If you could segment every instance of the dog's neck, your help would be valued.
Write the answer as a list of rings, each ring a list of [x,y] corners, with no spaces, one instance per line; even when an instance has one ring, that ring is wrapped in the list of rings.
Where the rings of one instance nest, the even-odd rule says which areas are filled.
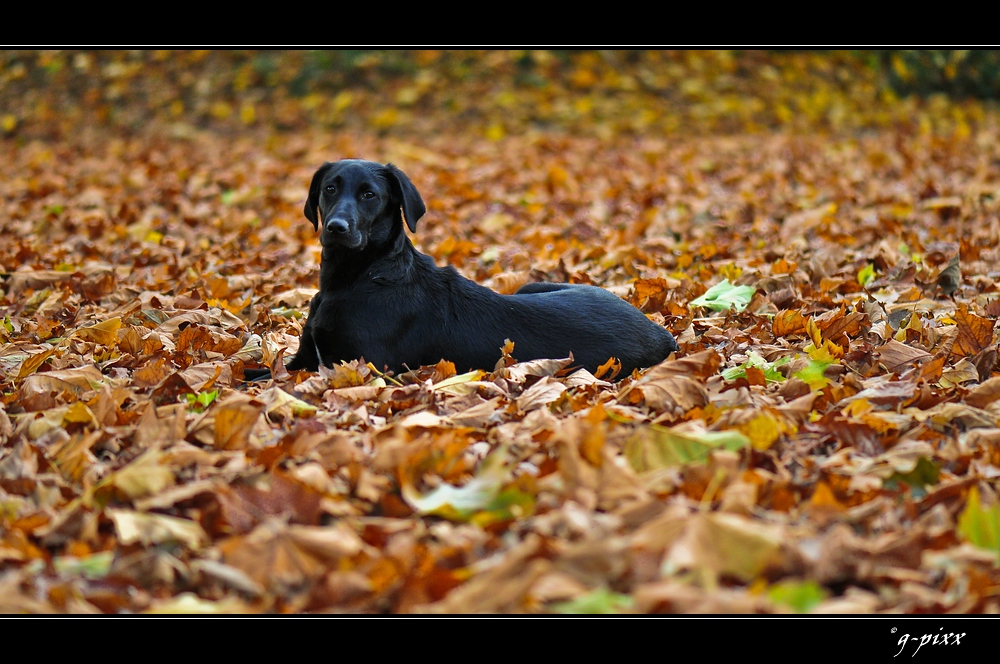
[[[398,274],[404,274],[416,251],[400,224],[385,242],[376,244],[371,242],[363,249],[359,251],[336,246],[324,246],[322,250],[322,259],[320,273],[320,291],[328,291],[348,287],[363,281],[378,279],[395,280]]]

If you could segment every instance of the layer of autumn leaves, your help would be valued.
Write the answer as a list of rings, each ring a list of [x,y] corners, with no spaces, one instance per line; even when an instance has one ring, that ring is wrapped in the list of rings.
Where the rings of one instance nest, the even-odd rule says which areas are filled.
[[[579,138],[532,133],[486,140],[477,132],[396,137],[318,130],[121,138],[95,131],[67,140],[0,143],[0,263],[3,267],[0,441],[0,612],[911,612],[994,612],[1000,609],[1000,385],[996,348],[1000,167],[997,133],[986,124],[948,137],[894,130],[838,137],[771,135],[688,138],[659,134]],[[300,212],[310,175],[321,162],[345,156],[395,162],[413,179],[429,206],[413,241],[438,261],[505,293],[539,279],[597,284],[618,293],[674,332],[682,351],[658,366],[626,376],[572,370],[568,359],[517,363],[517,339],[492,372],[470,372],[446,361],[395,377],[357,360],[309,375],[280,369],[295,348],[318,272],[318,240]],[[274,381],[243,384],[243,369],[264,365],[276,368]]]

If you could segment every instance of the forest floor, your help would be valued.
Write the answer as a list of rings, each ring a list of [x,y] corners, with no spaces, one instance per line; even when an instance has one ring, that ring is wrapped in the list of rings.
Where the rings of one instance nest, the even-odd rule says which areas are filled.
[[[394,106],[333,96],[268,107],[205,107],[237,130],[174,120],[168,103],[147,130],[116,126],[96,103],[74,114],[41,102],[0,116],[0,315],[0,612],[701,613],[987,613],[1000,611],[1000,386],[996,323],[1000,313],[1000,138],[994,110],[972,104],[883,99],[862,128],[836,115],[854,107],[808,96],[793,112],[819,109],[813,125],[781,124],[777,101],[757,105],[687,86],[677,117],[655,110],[663,95],[629,91],[625,110],[579,93],[563,108],[555,92],[550,128],[523,109],[546,100],[497,97],[494,110],[414,111],[436,79],[417,76],[415,86],[393,88]],[[280,370],[293,354],[318,280],[319,242],[302,209],[311,176],[322,162],[351,157],[394,163],[412,179],[429,208],[411,238],[420,251],[503,294],[540,280],[595,284],[619,294],[676,335],[681,351],[655,367],[625,375],[573,371],[570,358],[518,363],[516,338],[492,371],[470,371],[446,361],[393,377],[359,359],[315,373]],[[567,90],[588,91],[610,75],[588,60],[567,75]],[[310,107],[365,116],[308,124]],[[247,384],[245,367],[276,366],[275,380]],[[718,126],[709,110],[743,124]]]

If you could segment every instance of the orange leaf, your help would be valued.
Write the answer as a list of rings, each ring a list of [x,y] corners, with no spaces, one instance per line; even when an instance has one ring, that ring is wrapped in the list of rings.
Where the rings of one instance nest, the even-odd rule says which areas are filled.
[[[800,312],[791,310],[781,310],[774,318],[772,325],[772,330],[775,336],[782,337],[794,334],[799,334],[806,331],[806,321]]]
[[[952,350],[952,354],[959,357],[964,356],[975,355],[993,342],[993,335],[994,321],[970,313],[965,305],[960,305],[954,318],[957,324],[958,334]]]

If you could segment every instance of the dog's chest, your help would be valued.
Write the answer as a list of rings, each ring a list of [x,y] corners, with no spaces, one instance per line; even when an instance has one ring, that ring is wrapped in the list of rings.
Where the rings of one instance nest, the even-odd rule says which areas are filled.
[[[324,358],[331,356],[336,360],[361,356],[368,358],[377,350],[396,346],[405,338],[410,327],[406,322],[413,317],[407,314],[414,304],[403,299],[390,290],[380,289],[369,291],[355,289],[351,291],[322,293],[322,300],[314,318],[316,337]]]

